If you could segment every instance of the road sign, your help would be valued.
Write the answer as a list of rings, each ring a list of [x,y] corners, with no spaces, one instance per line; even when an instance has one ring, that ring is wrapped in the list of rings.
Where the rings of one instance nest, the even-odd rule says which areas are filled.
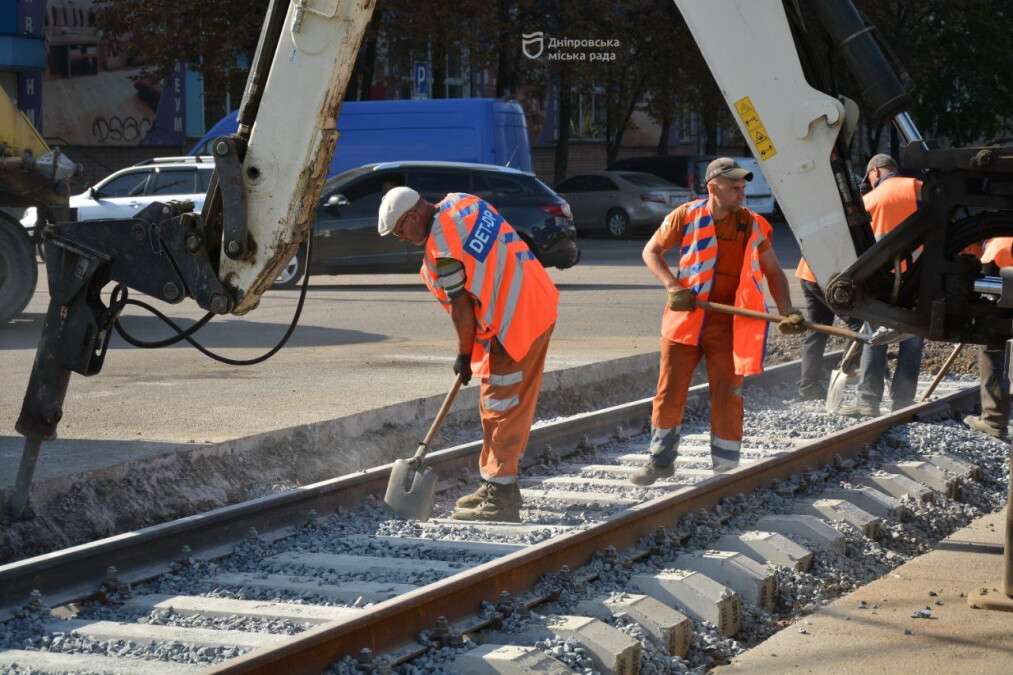
[[[431,64],[427,61],[418,61],[413,63],[413,98],[418,99],[427,99],[430,97],[431,75]]]

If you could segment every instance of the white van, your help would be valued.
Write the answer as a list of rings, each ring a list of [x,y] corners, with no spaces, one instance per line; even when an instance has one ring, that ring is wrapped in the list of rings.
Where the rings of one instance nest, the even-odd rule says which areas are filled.
[[[753,172],[753,179],[746,184],[746,207],[770,219],[777,209],[776,201],[771,189],[760,168],[758,161],[751,157],[732,157],[741,167]],[[694,189],[698,198],[707,196],[707,192],[704,182],[707,166],[715,157],[696,159],[692,173],[694,177]]]

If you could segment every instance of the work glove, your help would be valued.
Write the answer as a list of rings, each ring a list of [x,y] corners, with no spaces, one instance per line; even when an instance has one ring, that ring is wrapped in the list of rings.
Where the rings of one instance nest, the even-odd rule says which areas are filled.
[[[781,321],[777,324],[779,332],[785,335],[797,335],[805,332],[807,328],[804,324],[804,317],[799,311],[793,310]]]
[[[690,288],[677,287],[668,290],[668,296],[667,305],[669,309],[676,311],[688,311],[694,309],[696,300],[696,295]]]
[[[455,375],[459,376],[463,385],[467,385],[469,383],[472,376],[471,361],[471,354],[459,354],[456,358],[453,367]]]

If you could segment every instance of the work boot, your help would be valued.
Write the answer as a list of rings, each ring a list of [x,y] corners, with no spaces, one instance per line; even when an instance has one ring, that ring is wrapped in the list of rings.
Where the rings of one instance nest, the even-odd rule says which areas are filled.
[[[879,404],[872,404],[862,401],[852,403],[842,405],[839,410],[839,415],[850,417],[877,417],[880,415]]]
[[[970,429],[1003,440],[1008,440],[1008,432],[1006,428],[999,428],[990,424],[976,415],[968,415],[962,420]]]
[[[648,486],[654,483],[658,479],[672,477],[674,474],[674,462],[670,464],[664,465],[657,464],[652,460],[637,470],[630,475],[630,480],[634,485],[641,486]]]
[[[486,492],[482,499],[476,506],[469,508],[455,508],[452,515],[454,520],[472,521],[520,522],[520,512],[521,498],[519,485],[515,482],[508,484],[486,483]]]
[[[477,507],[485,498],[489,489],[490,483],[482,479],[477,490],[470,494],[463,496],[456,501],[455,505],[455,509],[471,509]]]
[[[725,473],[740,466],[738,457],[733,458],[720,456],[716,454],[712,454],[712,469],[715,474]]]

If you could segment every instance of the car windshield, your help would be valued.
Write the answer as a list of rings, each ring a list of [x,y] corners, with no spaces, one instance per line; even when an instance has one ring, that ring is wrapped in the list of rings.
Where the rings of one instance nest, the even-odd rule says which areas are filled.
[[[675,188],[676,186],[669,182],[659,177],[645,173],[625,173],[620,175],[622,179],[631,183],[639,187],[654,188]]]
[[[373,170],[372,166],[351,169],[341,173],[327,180],[322,189],[321,194],[325,194],[329,192],[336,186],[346,184],[359,177],[368,174]]]

